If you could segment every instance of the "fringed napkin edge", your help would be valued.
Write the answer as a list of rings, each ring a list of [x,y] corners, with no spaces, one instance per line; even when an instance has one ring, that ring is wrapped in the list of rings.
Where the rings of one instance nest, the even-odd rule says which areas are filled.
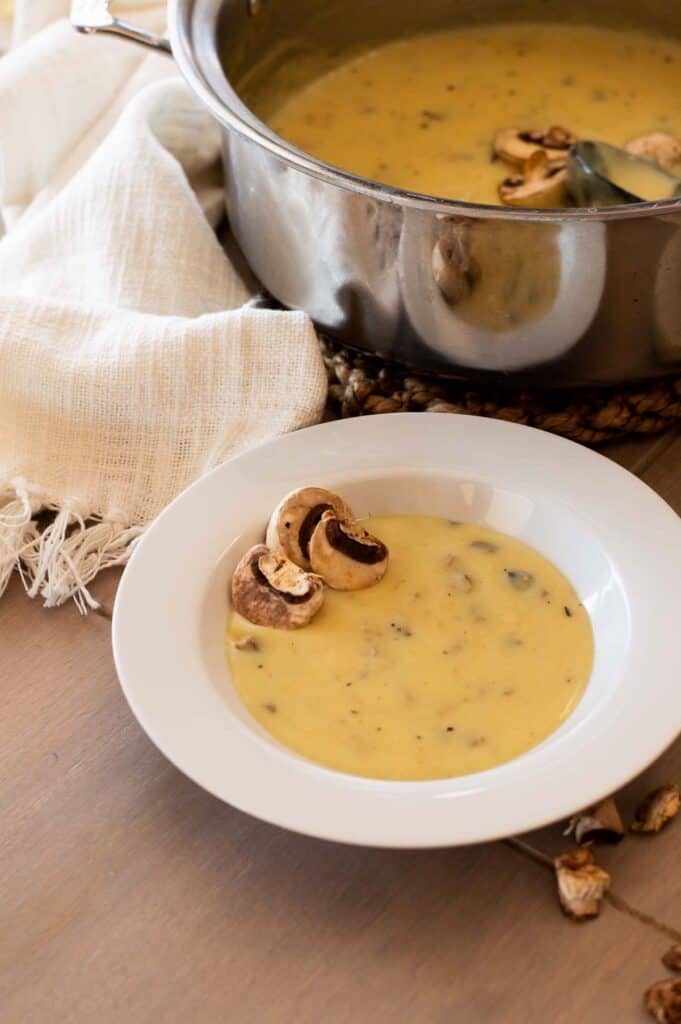
[[[68,500],[56,505],[49,497],[19,476],[0,483],[0,598],[6,589],[13,573],[16,569],[30,598],[43,597],[44,607],[57,607],[72,598],[82,615],[100,609],[100,604],[89,591],[89,585],[98,573],[107,568],[124,565],[130,557],[134,543],[144,531],[145,526],[131,524],[119,513],[114,511],[101,515],[84,508],[78,500]],[[47,520],[41,527],[40,518]]]

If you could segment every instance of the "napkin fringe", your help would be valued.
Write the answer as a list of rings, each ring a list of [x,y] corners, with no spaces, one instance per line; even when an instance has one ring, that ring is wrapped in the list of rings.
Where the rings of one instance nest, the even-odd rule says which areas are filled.
[[[0,484],[0,597],[4,591],[15,568],[19,573],[29,598],[42,596],[45,608],[59,606],[72,598],[82,615],[101,607],[87,587],[95,576],[104,569],[125,564],[130,556],[134,542],[142,533],[145,527],[126,524],[120,515],[100,516],[86,513],[77,502],[67,501],[60,507],[44,499],[39,493],[20,480],[13,480],[4,485]],[[41,530],[37,517],[45,512],[54,512],[54,518]]]
[[[26,488],[20,480],[0,486],[0,597],[4,593],[15,568],[22,572],[21,557],[35,542],[37,534],[37,526],[33,518],[40,506],[38,502],[32,501]]]

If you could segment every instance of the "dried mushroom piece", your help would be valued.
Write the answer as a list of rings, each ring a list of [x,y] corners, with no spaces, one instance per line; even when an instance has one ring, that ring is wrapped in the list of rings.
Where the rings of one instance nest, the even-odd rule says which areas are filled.
[[[681,178],[681,139],[664,132],[657,132],[635,138],[626,143],[625,148],[631,154],[655,163],[671,174]]]
[[[611,879],[608,873],[596,865],[591,850],[582,848],[556,857],[554,861],[560,904],[565,913],[574,920],[579,921],[598,916],[604,892],[609,888]]]
[[[645,993],[645,1006],[659,1024],[681,1024],[681,979],[668,978],[660,981],[651,986]]]
[[[523,166],[522,173],[508,177],[499,186],[499,197],[504,204],[516,207],[533,208],[553,208],[565,206],[567,199],[567,173],[565,165],[552,163],[543,150],[538,150],[526,160]]]
[[[588,843],[605,844],[615,844],[620,842],[625,832],[623,823],[613,798],[606,798],[587,811],[572,818],[564,834],[569,835],[574,835],[575,840],[580,846]]]
[[[537,153],[543,153],[551,163],[562,166],[566,164],[570,146],[577,141],[577,137],[569,130],[562,126],[552,126],[545,130],[537,129],[520,130],[512,127],[499,132],[493,141],[493,149],[496,156],[515,167],[522,168],[528,159]]]
[[[352,518],[352,513],[346,502],[334,492],[318,487],[311,486],[295,490],[285,496],[275,509],[270,519],[266,533],[266,544],[275,551],[280,551],[297,565],[306,570],[310,570],[309,549],[310,539],[324,512],[331,510],[342,518]]]
[[[661,958],[664,965],[671,970],[681,972],[681,945],[677,944],[672,946]]]
[[[370,534],[354,521],[340,518],[331,511],[326,511],[312,534],[309,547],[310,560],[313,570],[320,575],[331,588],[344,591],[362,589],[373,585],[380,581],[387,570],[389,553],[387,547],[378,539]]]
[[[656,789],[648,795],[636,809],[634,822],[630,825],[630,830],[637,833],[657,833],[670,821],[677,815],[681,806],[681,797],[678,786],[674,784],[666,784]]]
[[[305,572],[282,554],[270,551],[265,545],[256,545],[245,554],[239,563],[232,578],[232,603],[236,611],[249,621],[257,625],[289,630],[300,628],[308,624],[322,606],[324,595],[323,582],[319,576]]]
[[[480,266],[470,253],[470,225],[466,223],[453,223],[434,246],[432,254],[432,269],[434,281],[446,302],[453,306],[470,296],[481,275]]]

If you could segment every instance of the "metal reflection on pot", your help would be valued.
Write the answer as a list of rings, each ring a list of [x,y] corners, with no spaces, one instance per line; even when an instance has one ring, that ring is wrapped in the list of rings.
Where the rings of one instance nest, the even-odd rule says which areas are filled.
[[[565,355],[584,336],[601,302],[606,274],[605,229],[600,223],[510,222],[454,218],[437,221],[424,220],[417,212],[408,215],[402,243],[401,277],[406,312],[416,336],[427,338],[430,346],[451,362],[470,369],[508,373],[539,368]]]

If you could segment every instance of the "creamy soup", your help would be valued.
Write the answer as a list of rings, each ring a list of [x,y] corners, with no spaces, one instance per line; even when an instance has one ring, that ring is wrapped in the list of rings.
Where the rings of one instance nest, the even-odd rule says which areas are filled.
[[[576,26],[528,23],[471,28],[424,36],[386,45],[335,69],[290,98],[269,120],[275,131],[301,148],[340,168],[405,189],[473,202],[498,203],[498,184],[510,171],[491,157],[491,142],[498,131],[509,126],[524,129],[564,125],[582,138],[590,138],[621,146],[632,137],[660,130],[681,136],[681,43],[660,36]]]
[[[592,667],[593,641],[589,617],[568,580],[542,555],[517,540],[476,525],[418,516],[372,517],[362,523],[390,548],[390,564],[384,580],[369,589],[352,592],[327,591],[324,607],[308,625],[293,632],[254,626],[234,612],[227,627],[227,656],[236,689],[252,716],[283,744],[311,760],[343,772],[383,779],[418,780],[463,775],[506,762],[541,742],[570,714],[584,692]]]

